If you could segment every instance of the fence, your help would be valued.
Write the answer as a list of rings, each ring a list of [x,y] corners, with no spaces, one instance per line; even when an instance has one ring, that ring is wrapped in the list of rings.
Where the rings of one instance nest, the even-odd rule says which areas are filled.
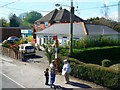
[[[13,58],[13,59],[22,60],[22,53],[18,51],[14,51],[13,49],[9,49],[9,48],[2,47],[1,52],[3,55]]]

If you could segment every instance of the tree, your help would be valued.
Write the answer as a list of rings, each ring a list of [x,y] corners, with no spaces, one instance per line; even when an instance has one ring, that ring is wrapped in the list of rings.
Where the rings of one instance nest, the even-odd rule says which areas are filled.
[[[0,20],[0,26],[3,27],[9,26],[9,24],[6,19],[2,18]]]
[[[18,17],[25,16],[21,18],[23,19],[22,20],[21,27],[33,27],[34,22],[42,17],[42,14],[38,12],[34,11],[32,11],[28,13],[24,13],[20,14],[20,16]]]
[[[43,16],[39,13],[35,11],[31,11],[31,12],[27,14],[26,18],[23,19],[31,24],[34,24],[34,22],[42,17]]]
[[[11,14],[9,18],[10,22],[10,26],[13,27],[19,27],[20,25],[20,20],[15,14]]]
[[[23,12],[25,13],[22,13],[18,16],[21,20],[22,22],[24,19],[24,17],[25,19],[28,13],[27,12]]]

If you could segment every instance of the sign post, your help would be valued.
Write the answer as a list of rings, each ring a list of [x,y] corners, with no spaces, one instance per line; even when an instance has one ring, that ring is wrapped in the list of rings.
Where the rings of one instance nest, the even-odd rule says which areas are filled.
[[[53,36],[53,40],[57,41],[56,42],[55,47],[55,53],[56,65],[56,71],[58,72],[59,71],[58,68],[58,37],[57,36]]]

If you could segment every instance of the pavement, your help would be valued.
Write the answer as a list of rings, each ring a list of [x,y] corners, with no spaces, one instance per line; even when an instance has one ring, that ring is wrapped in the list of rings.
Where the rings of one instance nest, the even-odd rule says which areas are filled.
[[[47,58],[44,53],[45,52],[39,51],[37,51],[37,55],[34,59],[34,57],[29,57],[26,59],[30,61],[28,62],[24,62],[12,59],[6,56],[0,54],[1,55],[0,57],[3,61],[1,62],[5,62],[2,65],[2,73],[6,74],[8,76],[13,79],[26,88],[49,88],[51,87],[44,84],[45,82],[44,71],[48,66],[49,68],[49,62],[48,64]],[[103,87],[92,82],[86,81],[70,76],[70,82],[69,84],[65,84],[64,76],[61,75],[61,73],[59,73],[56,75],[56,79],[54,85],[55,83],[56,89],[60,90],[62,89],[66,90],[71,88],[83,90],[83,89],[100,90],[107,90],[107,88]]]

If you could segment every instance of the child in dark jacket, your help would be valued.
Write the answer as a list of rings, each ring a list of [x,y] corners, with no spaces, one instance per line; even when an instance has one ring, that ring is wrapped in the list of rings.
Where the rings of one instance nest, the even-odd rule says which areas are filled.
[[[49,69],[47,67],[45,72],[44,70],[44,75],[46,79],[45,85],[50,85],[48,84],[49,80]]]

